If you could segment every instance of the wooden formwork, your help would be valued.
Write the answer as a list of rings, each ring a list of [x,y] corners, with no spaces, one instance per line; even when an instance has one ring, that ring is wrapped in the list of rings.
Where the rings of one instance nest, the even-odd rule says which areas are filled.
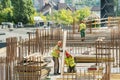
[[[0,80],[6,80],[6,75],[5,70],[6,72],[5,64],[6,66],[5,62],[6,64],[6,58],[4,57],[0,57]],[[2,73],[1,74],[1,72],[2,72]]]
[[[48,63],[42,61],[44,60],[41,60],[41,57],[29,56],[31,57],[26,58],[26,60],[23,60],[19,62],[15,67],[14,65],[14,76],[15,80],[44,80],[47,76],[49,73],[50,69],[46,67]]]
[[[31,43],[31,38],[29,38],[30,41],[26,40],[26,39],[24,40],[20,38],[20,41],[18,41],[16,37],[10,37],[12,38],[7,38],[6,41],[7,45],[6,50],[6,57],[3,58],[2,56],[0,59],[0,67],[1,67],[0,71],[1,71],[3,71],[3,74],[0,72],[0,76],[4,76],[0,78],[0,80],[31,80],[29,79],[34,80],[32,79],[37,80],[38,80],[39,77],[39,80],[44,79],[49,73],[50,69],[46,67],[47,63],[46,64],[40,61],[40,58],[39,60],[37,56],[36,58],[36,55],[32,57],[28,58],[28,55],[30,55],[34,52],[37,52],[35,49],[36,47],[38,51],[39,49],[39,47],[37,43],[35,42],[37,41],[32,42]],[[38,69],[35,68],[38,68],[42,67],[43,65],[44,67],[44,68]],[[40,51],[38,54],[39,55],[41,55]],[[5,64],[4,65],[4,66],[1,65]],[[34,69],[36,69],[35,72]],[[39,43],[38,40],[37,42]],[[32,51],[33,51],[33,52],[29,52]],[[22,69],[23,71],[20,70]],[[28,71],[31,70],[33,71]],[[32,43],[32,47],[31,45]],[[21,66],[23,67],[20,67]]]

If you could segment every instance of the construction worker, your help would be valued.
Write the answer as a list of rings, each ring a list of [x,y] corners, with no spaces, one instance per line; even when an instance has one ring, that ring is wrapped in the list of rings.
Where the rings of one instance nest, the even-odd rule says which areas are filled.
[[[54,47],[52,51],[52,55],[54,63],[54,75],[56,75],[60,74],[59,71],[59,58],[61,50],[60,49],[62,46],[62,41],[58,41],[56,46]]]
[[[86,25],[82,20],[79,26],[79,30],[77,31],[80,31],[81,39],[83,42],[85,39],[85,35]]]
[[[65,59],[65,63],[67,66],[68,67],[68,71],[66,71],[70,73],[73,72],[73,73],[76,72],[75,67],[75,63],[74,58],[71,54],[70,56],[70,52],[69,54],[68,51],[65,51],[66,58]]]

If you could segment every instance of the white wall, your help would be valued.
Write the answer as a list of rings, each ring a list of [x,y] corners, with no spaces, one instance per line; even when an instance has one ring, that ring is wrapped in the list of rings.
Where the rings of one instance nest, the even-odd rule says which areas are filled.
[[[65,3],[65,0],[59,0],[60,3]]]

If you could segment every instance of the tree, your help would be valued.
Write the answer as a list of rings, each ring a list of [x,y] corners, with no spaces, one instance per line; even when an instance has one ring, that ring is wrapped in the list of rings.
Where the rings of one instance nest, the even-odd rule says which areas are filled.
[[[12,22],[13,13],[12,8],[5,8],[1,11],[0,12],[0,22]]]
[[[0,3],[0,23],[5,21],[6,22],[12,22],[12,18],[13,14],[12,7],[10,4],[11,4],[10,1],[11,0],[2,0]],[[6,2],[5,3],[5,1],[6,1]]]
[[[1,2],[0,3],[0,13],[3,9],[3,6]]]
[[[41,12],[39,15],[44,21],[45,23],[46,21],[46,16],[44,16]]]
[[[77,15],[79,15],[77,17],[79,21],[84,20],[84,18],[88,17],[90,14],[91,13],[89,8],[85,7],[86,8],[83,8],[77,11]]]
[[[56,24],[72,24],[73,23],[73,19],[78,23],[80,22],[78,21],[84,20],[84,18],[88,17],[90,14],[90,9],[86,7],[84,8],[83,8],[74,12],[73,12],[69,10],[66,10],[62,9],[64,10],[55,11],[53,12],[51,18],[50,15],[47,15],[47,20],[50,20],[55,21]]]
[[[2,3],[3,8],[10,8],[11,6],[11,0],[3,0],[1,1]]]
[[[12,0],[13,12],[14,17],[13,18],[15,23],[19,22],[23,22],[24,24],[29,23],[32,21],[33,21],[33,16],[35,12],[34,6],[33,5],[32,0]]]
[[[63,10],[65,9],[61,10],[57,12],[53,13],[53,20],[57,22],[59,25],[59,23],[66,24],[71,24],[73,20],[72,17],[72,12],[69,10]]]

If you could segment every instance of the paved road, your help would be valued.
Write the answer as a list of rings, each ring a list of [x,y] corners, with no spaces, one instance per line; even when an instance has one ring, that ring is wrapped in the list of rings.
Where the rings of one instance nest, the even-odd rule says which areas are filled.
[[[11,32],[10,29],[0,29],[0,42],[6,42],[6,38],[11,37],[20,37],[21,36],[23,38],[28,38],[28,36],[27,32],[35,32],[36,28],[14,28]]]

